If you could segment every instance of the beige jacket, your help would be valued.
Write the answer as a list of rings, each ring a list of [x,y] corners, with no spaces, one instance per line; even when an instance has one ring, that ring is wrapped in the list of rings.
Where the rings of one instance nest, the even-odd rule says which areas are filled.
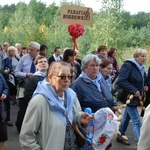
[[[19,138],[22,150],[63,150],[64,146],[65,134],[66,127],[62,121],[58,118],[56,116],[53,112],[50,111],[50,108],[48,103],[44,96],[37,94],[31,100],[28,106],[24,119],[22,126],[21,132]],[[80,125],[79,122],[81,115],[82,114],[80,105],[77,98],[76,98],[74,106],[75,110],[76,113],[77,111],[76,123],[77,121],[79,126]]]
[[[150,104],[146,109],[146,111],[143,118],[142,126],[140,132],[140,136],[138,144],[138,146],[137,150],[150,150]]]

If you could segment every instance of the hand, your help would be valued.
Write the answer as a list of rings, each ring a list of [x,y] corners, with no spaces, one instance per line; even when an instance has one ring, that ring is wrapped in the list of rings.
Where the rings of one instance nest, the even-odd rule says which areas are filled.
[[[26,76],[28,77],[32,77],[33,75],[33,73],[27,73]]]
[[[138,90],[134,95],[134,97],[140,97],[140,92]]]
[[[4,71],[4,74],[7,74],[8,72],[8,70],[6,68]]]
[[[115,111],[119,111],[117,110],[120,109],[120,106],[113,106],[113,110]]]
[[[81,116],[80,120],[81,124],[88,125],[94,118],[95,117],[86,113],[83,113]]]
[[[144,86],[144,91],[147,92],[149,88],[147,87],[149,86]]]
[[[6,94],[2,94],[0,98],[0,100],[5,100],[6,98]]]
[[[110,77],[112,81],[115,79],[115,76],[113,75],[111,76]]]

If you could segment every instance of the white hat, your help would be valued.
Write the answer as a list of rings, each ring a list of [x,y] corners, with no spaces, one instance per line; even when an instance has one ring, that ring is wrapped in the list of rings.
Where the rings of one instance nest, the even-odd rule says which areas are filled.
[[[94,150],[105,150],[106,148],[110,143],[113,138],[114,135],[116,131],[117,127],[118,118],[117,117],[110,108],[101,108],[103,109],[99,109],[96,113],[95,111],[94,118],[94,131],[92,143],[92,148],[93,146]]]

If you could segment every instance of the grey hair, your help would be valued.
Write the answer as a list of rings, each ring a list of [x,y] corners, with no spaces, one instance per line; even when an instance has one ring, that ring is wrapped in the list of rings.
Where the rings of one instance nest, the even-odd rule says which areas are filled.
[[[136,50],[135,51],[135,52],[133,56],[135,58],[136,58],[142,55],[143,54],[147,54],[147,51],[144,49],[138,49]]]
[[[94,60],[95,61],[98,63],[99,66],[101,62],[101,59],[97,57],[99,56],[92,54],[87,54],[82,60],[82,70],[86,69],[89,63],[90,62]]]
[[[16,53],[17,51],[16,47],[12,46],[10,46],[7,51],[8,54],[10,52],[8,51],[14,50]]]
[[[35,49],[40,50],[40,44],[38,42],[32,41],[29,43],[29,47],[32,46],[35,48]]]

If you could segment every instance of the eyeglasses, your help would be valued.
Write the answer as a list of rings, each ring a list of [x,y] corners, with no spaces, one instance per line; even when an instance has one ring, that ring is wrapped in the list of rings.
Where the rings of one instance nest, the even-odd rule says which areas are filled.
[[[66,80],[68,78],[70,80],[74,77],[70,75],[66,76],[62,75],[60,76],[53,74],[53,75],[58,77],[62,80]]]

